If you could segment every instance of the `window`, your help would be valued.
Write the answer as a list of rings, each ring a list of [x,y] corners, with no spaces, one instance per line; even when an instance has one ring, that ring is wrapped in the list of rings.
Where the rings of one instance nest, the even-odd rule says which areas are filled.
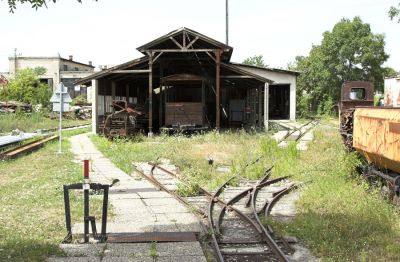
[[[355,87],[357,88],[351,88],[350,95],[350,100],[365,100],[366,96],[366,92],[364,88],[359,88]]]
[[[68,71],[68,66],[67,65],[63,65],[63,71]]]

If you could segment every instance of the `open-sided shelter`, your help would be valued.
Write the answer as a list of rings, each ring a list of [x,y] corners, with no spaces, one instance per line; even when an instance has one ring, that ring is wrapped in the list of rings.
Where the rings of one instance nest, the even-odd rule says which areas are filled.
[[[212,128],[251,127],[263,127],[267,128],[269,119],[295,119],[295,101],[297,72],[292,71],[257,67],[233,63],[230,62],[233,48],[209,37],[187,28],[182,28],[171,32],[136,49],[145,56],[96,73],[77,82],[77,84],[92,85],[93,132],[97,133],[107,114],[111,112],[111,104],[113,100],[124,100],[145,112],[147,125],[146,130],[149,134],[162,128],[167,129],[187,129],[198,130]]]

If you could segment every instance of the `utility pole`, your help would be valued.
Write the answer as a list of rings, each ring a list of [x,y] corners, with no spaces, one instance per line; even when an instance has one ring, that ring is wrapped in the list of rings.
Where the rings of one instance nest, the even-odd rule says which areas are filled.
[[[17,70],[17,48],[14,48],[14,76],[16,76]]]
[[[228,4],[229,0],[226,0],[226,45],[229,45],[229,2]]]

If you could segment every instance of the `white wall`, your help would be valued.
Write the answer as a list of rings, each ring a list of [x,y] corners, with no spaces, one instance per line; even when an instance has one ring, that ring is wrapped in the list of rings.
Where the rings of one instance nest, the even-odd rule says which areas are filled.
[[[289,84],[290,86],[290,120],[294,121],[296,117],[296,90],[297,76],[294,74],[282,72],[272,71],[270,71],[262,69],[244,66],[236,65],[234,65],[240,67],[240,69],[259,75],[263,77],[271,80],[275,82],[272,84]]]
[[[393,78],[386,78],[384,82],[384,105],[387,106],[399,107],[400,105],[400,77],[397,77]]]

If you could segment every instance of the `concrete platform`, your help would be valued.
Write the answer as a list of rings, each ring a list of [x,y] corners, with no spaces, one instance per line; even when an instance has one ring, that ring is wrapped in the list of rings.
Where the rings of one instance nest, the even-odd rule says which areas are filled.
[[[120,185],[110,188],[109,203],[113,209],[114,215],[113,219],[108,221],[107,228],[107,233],[127,233],[134,232],[138,233],[151,232],[201,232],[201,225],[197,218],[184,206],[169,194],[158,189],[135,173],[128,175],[118,168],[97,149],[91,141],[87,134],[81,134],[70,138],[71,144],[71,150],[76,156],[75,162],[83,163],[84,159],[90,159],[90,181],[98,183],[110,183],[114,179],[120,179]],[[199,242],[174,242],[172,243],[156,243],[157,255],[150,254],[151,243],[113,244],[85,244],[77,245],[69,244],[60,246],[66,253],[65,257],[49,258],[48,261],[176,261],[206,261]],[[72,228],[73,234],[83,234],[83,223],[77,223]],[[101,228],[99,220],[96,228]]]

